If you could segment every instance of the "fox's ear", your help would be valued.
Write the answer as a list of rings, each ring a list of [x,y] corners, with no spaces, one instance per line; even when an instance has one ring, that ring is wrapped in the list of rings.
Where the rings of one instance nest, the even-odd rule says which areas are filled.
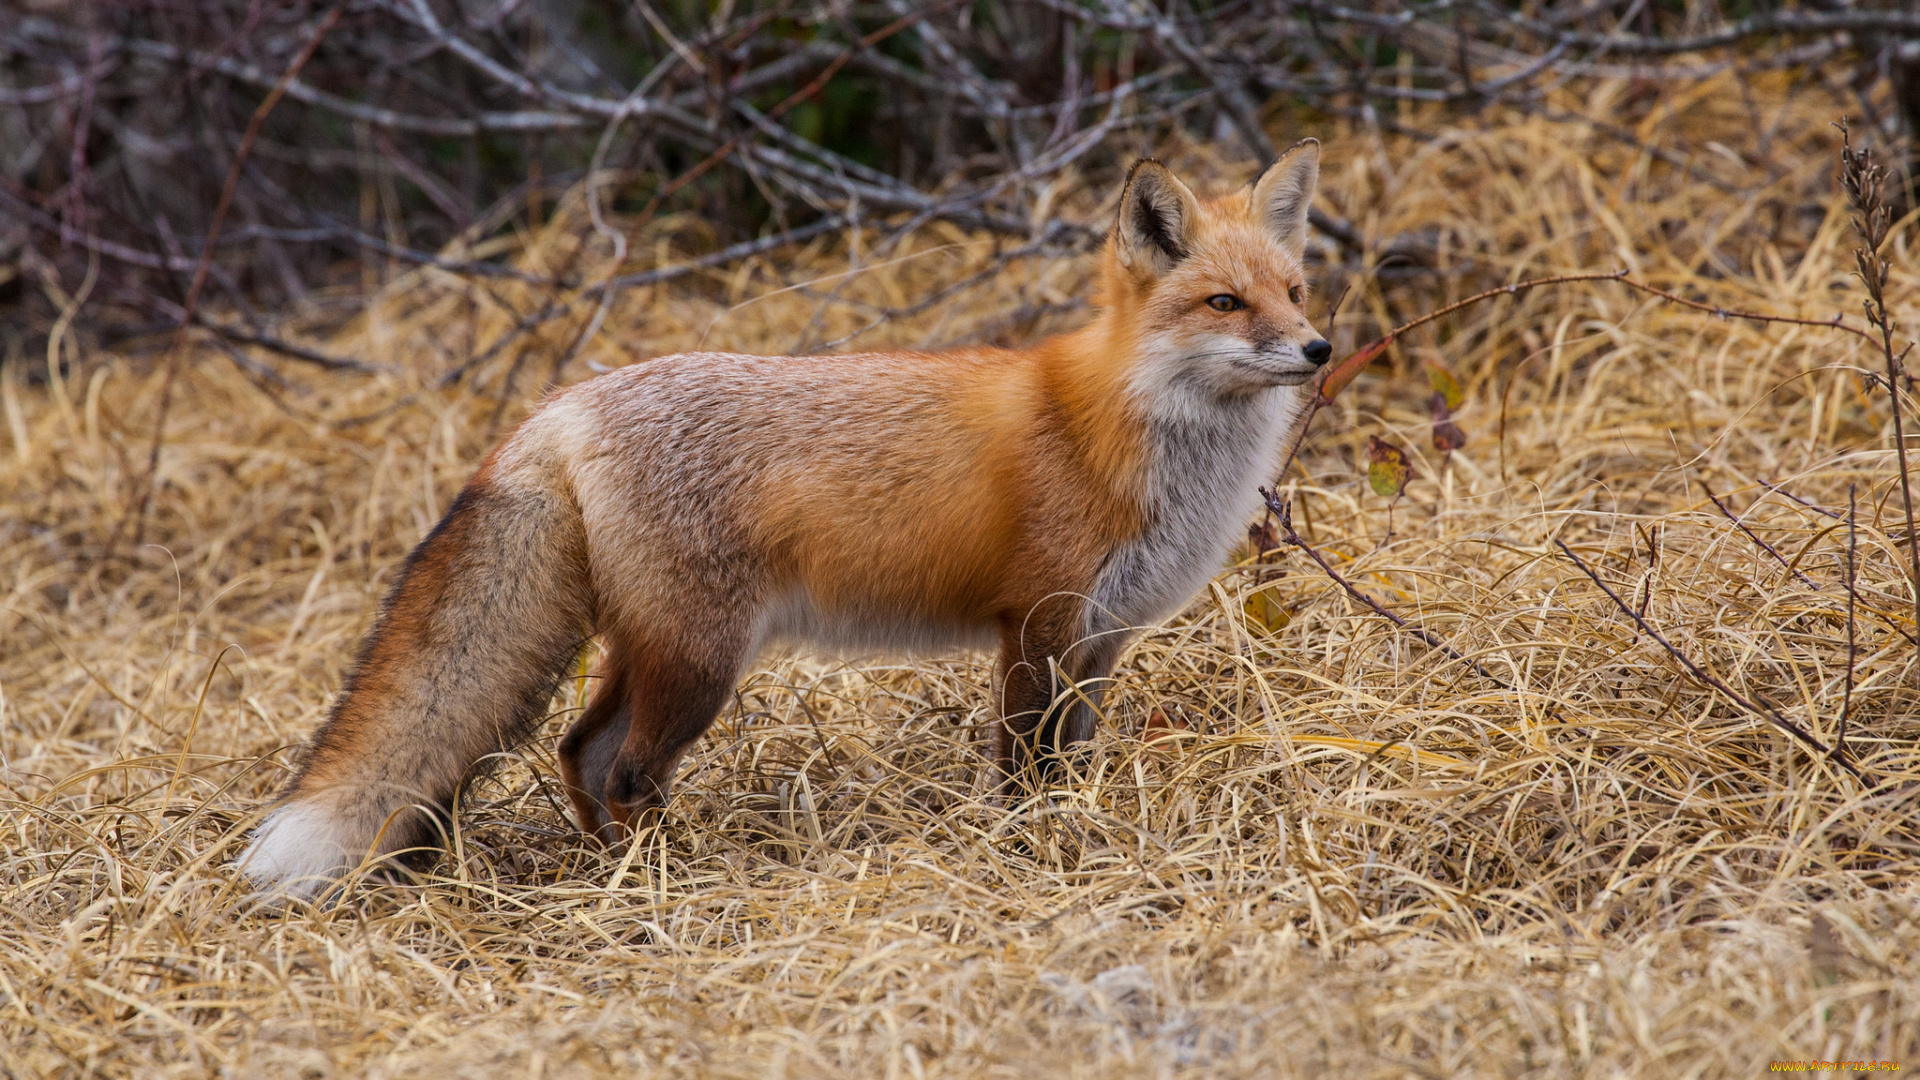
[[[1142,159],[1133,166],[1122,194],[1116,227],[1116,253],[1121,264],[1142,276],[1157,277],[1169,271],[1189,253],[1194,225],[1198,214],[1198,201],[1190,190],[1164,164],[1152,159]]]
[[[1256,221],[1268,228],[1285,249],[1297,257],[1302,255],[1307,237],[1308,211],[1316,189],[1319,166],[1319,142],[1308,137],[1286,150],[1258,179],[1253,186],[1251,205]]]

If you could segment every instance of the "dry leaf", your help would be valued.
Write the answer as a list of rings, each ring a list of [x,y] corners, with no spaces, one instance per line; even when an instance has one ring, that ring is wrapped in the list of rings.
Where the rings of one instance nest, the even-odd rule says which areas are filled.
[[[1413,474],[1408,456],[1404,450],[1375,436],[1369,436],[1368,447],[1368,476],[1371,487],[1379,495],[1386,498],[1399,498]]]
[[[1396,340],[1392,335],[1374,341],[1336,362],[1325,366],[1315,379],[1322,398],[1331,401],[1369,364],[1385,352]]]
[[[1276,587],[1268,586],[1249,593],[1242,606],[1250,626],[1262,628],[1269,633],[1274,633],[1286,627],[1291,621],[1290,612],[1281,603]]]
[[[1170,713],[1165,707],[1155,706],[1150,712],[1143,735],[1143,741],[1150,745],[1166,742],[1175,739],[1181,734],[1192,732],[1192,724],[1182,716]]]
[[[1276,529],[1271,520],[1263,520],[1248,527],[1248,536],[1253,555],[1259,561],[1267,561],[1269,555],[1281,548],[1281,542]]]
[[[1464,446],[1467,438],[1463,430],[1451,420],[1451,411],[1443,391],[1436,389],[1431,398],[1433,419],[1432,430],[1432,443],[1437,451],[1447,454]]]
[[[1459,409],[1463,401],[1463,391],[1457,379],[1449,369],[1439,362],[1427,358],[1424,362],[1429,380],[1436,394],[1442,395],[1447,409],[1450,411]]]

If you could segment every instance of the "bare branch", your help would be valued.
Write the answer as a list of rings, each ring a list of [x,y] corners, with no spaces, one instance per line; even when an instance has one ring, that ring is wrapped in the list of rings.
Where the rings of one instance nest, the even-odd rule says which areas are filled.
[[[1771,556],[1791,573],[1809,587],[1818,590],[1820,586],[1796,568],[1773,547],[1755,533],[1736,515],[1703,483],[1701,488],[1724,516],[1759,547]]]
[[[1262,487],[1260,491],[1268,508],[1279,524],[1284,542],[1301,550],[1350,597],[1389,621],[1397,627],[1413,634],[1426,644],[1454,660],[1467,665],[1477,674],[1506,690],[1516,689],[1489,671],[1481,664],[1463,655],[1430,631],[1411,623],[1356,587],[1336,569],[1293,528],[1290,501],[1281,499],[1274,490]]]
[[[1718,677],[1697,664],[1676,647],[1607,585],[1603,579],[1562,540],[1556,537],[1553,542],[1591,580],[1597,585],[1613,604],[1671,656],[1697,681],[1716,690],[1746,712],[1768,722],[1841,768],[1863,784],[1872,787],[1879,783],[1879,779],[1872,779],[1851,761],[1795,722],[1739,693]]]

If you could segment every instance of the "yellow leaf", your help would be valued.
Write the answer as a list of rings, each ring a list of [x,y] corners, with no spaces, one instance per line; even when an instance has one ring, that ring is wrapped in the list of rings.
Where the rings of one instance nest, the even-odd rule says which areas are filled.
[[[1386,498],[1397,498],[1404,490],[1411,476],[1411,467],[1406,453],[1402,449],[1375,436],[1369,436],[1368,447],[1369,468],[1368,475],[1371,487],[1379,495]]]
[[[1463,391],[1457,379],[1449,369],[1436,360],[1426,358],[1424,362],[1429,380],[1435,392],[1441,394],[1449,411],[1458,410],[1463,402]]]
[[[1247,596],[1243,604],[1243,609],[1250,626],[1262,628],[1269,633],[1275,633],[1287,626],[1291,620],[1290,614],[1280,601],[1276,587],[1269,586],[1255,591]]]

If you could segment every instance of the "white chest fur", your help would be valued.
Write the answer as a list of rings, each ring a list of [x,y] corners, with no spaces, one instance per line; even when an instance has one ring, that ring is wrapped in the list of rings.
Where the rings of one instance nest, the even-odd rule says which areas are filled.
[[[1261,503],[1258,487],[1271,483],[1281,455],[1311,402],[1311,388],[1278,388],[1242,397],[1164,400],[1153,419],[1153,446],[1148,485],[1148,523],[1143,534],[1112,552],[1094,587],[1096,629],[1148,626],[1178,611],[1218,569]]]

